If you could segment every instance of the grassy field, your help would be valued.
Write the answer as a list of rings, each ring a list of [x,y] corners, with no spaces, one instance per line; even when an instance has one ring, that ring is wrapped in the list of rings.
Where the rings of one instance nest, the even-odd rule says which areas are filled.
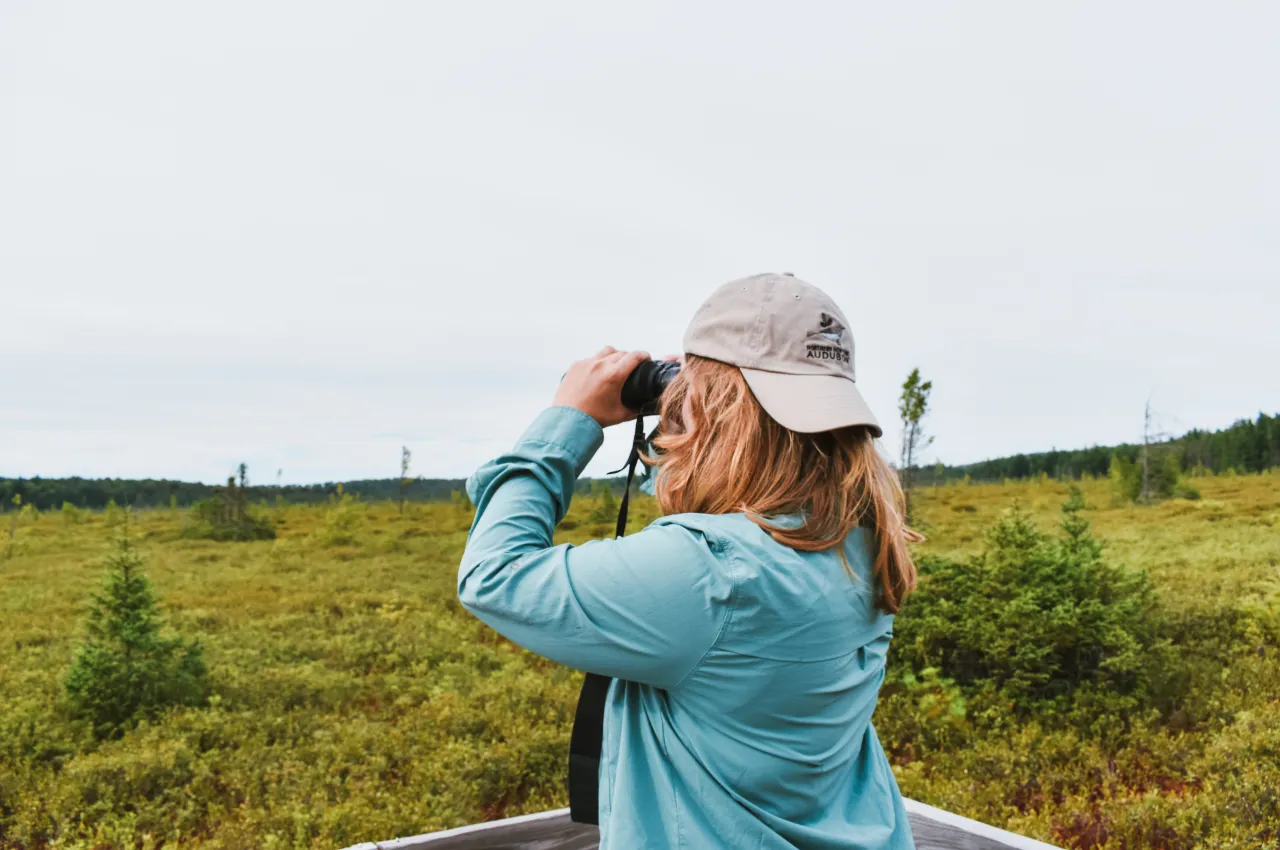
[[[337,847],[565,805],[564,762],[579,676],[514,648],[459,609],[454,577],[471,515],[453,504],[410,505],[402,517],[391,504],[329,506],[268,508],[280,534],[275,541],[224,543],[182,538],[179,511],[141,511],[129,520],[172,628],[203,643],[214,692],[208,707],[173,710],[116,740],[98,743],[67,712],[62,683],[93,594],[99,589],[108,528],[101,513],[73,521],[54,513],[22,520],[14,558],[0,561],[0,847]],[[1280,848],[1280,474],[1196,479],[1204,498],[1145,507],[1113,506],[1106,481],[1082,484],[1095,534],[1104,541],[1108,560],[1148,571],[1159,593],[1173,647],[1188,659],[1185,699],[1173,710],[1133,718],[1124,736],[1106,742],[1033,716],[995,722],[937,709],[930,693],[902,689],[884,703],[876,719],[906,795],[1064,846],[1119,848]],[[1043,481],[927,489],[920,498],[927,553],[962,559],[982,550],[985,530],[1016,501],[1047,530],[1058,522],[1067,484]],[[559,533],[575,541],[608,534],[612,522],[581,498]],[[643,499],[631,527],[654,516],[654,504]]]

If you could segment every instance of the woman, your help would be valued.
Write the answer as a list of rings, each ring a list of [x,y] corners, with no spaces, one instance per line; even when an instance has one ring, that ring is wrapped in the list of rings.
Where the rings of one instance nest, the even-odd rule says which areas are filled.
[[[825,293],[789,275],[762,275],[724,285],[699,308],[686,334],[684,367],[661,399],[661,436],[654,440],[656,496],[665,516],[626,538],[552,547],[553,530],[568,508],[575,481],[602,442],[602,429],[635,417],[620,401],[621,383],[646,354],[606,349],[570,368],[548,408],[510,452],[483,467],[467,483],[477,514],[459,574],[459,597],[470,611],[511,640],[556,662],[616,679],[609,692],[600,775],[601,848],[844,848],[902,850],[914,847],[900,793],[870,721],[883,675],[893,616],[915,582],[897,477],[875,449],[881,430],[855,387],[849,322]]]

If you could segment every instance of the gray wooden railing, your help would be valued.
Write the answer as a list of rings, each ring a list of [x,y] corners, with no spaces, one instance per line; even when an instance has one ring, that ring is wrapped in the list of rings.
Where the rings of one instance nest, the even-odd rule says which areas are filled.
[[[354,845],[346,850],[502,850],[596,850],[598,843],[597,828],[571,823],[568,808],[553,811],[478,824],[444,831],[391,840]],[[911,800],[905,800],[917,850],[1059,850],[1052,845],[1012,833]]]

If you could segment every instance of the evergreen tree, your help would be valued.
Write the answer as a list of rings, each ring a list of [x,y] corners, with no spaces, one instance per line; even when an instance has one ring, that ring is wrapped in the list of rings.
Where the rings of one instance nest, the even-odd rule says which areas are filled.
[[[1146,474],[1141,463],[1124,459],[1118,455],[1113,456],[1109,472],[1118,499],[1123,502],[1134,502],[1145,504],[1174,497],[1196,499],[1201,496],[1194,488],[1181,482],[1181,467],[1177,454],[1167,446],[1161,446],[1158,451],[1152,450]],[[1146,492],[1144,496],[1144,477]]]
[[[987,532],[982,553],[963,562],[930,555],[921,559],[921,571],[927,578],[912,595],[905,614],[894,622],[896,662],[919,672],[933,667],[982,698],[978,703],[1023,712],[1043,711],[1046,723],[1123,724],[1136,709],[1168,694],[1164,688],[1175,665],[1162,631],[1164,623],[1149,576],[1106,562],[1101,543],[1091,532],[1082,495],[1077,490],[1063,506],[1062,536],[1051,536],[1038,531],[1028,514],[1016,508],[1005,513]]]
[[[117,536],[105,561],[107,575],[102,594],[96,596],[87,621],[87,637],[77,652],[66,679],[66,689],[73,715],[91,722],[95,737],[117,737],[142,717],[150,715],[169,705],[203,705],[207,694],[207,672],[199,644],[161,635],[162,623],[152,586],[142,571],[144,561],[128,539],[126,525]]]
[[[1091,524],[1081,513],[1087,506],[1081,489],[1074,485],[1070,489],[1068,499],[1060,506],[1063,513],[1061,525],[1064,532],[1063,547],[1068,556],[1078,561],[1094,562],[1098,560],[1102,553],[1102,544],[1090,532]]]

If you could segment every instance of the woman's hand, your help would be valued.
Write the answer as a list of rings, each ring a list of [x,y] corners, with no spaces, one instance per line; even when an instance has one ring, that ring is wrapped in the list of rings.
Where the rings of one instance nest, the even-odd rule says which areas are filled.
[[[641,351],[621,352],[606,346],[594,356],[574,363],[565,375],[554,397],[553,405],[576,408],[596,420],[603,428],[633,419],[638,413],[624,406],[621,400],[621,388],[629,374],[642,362],[649,359],[649,354]]]

